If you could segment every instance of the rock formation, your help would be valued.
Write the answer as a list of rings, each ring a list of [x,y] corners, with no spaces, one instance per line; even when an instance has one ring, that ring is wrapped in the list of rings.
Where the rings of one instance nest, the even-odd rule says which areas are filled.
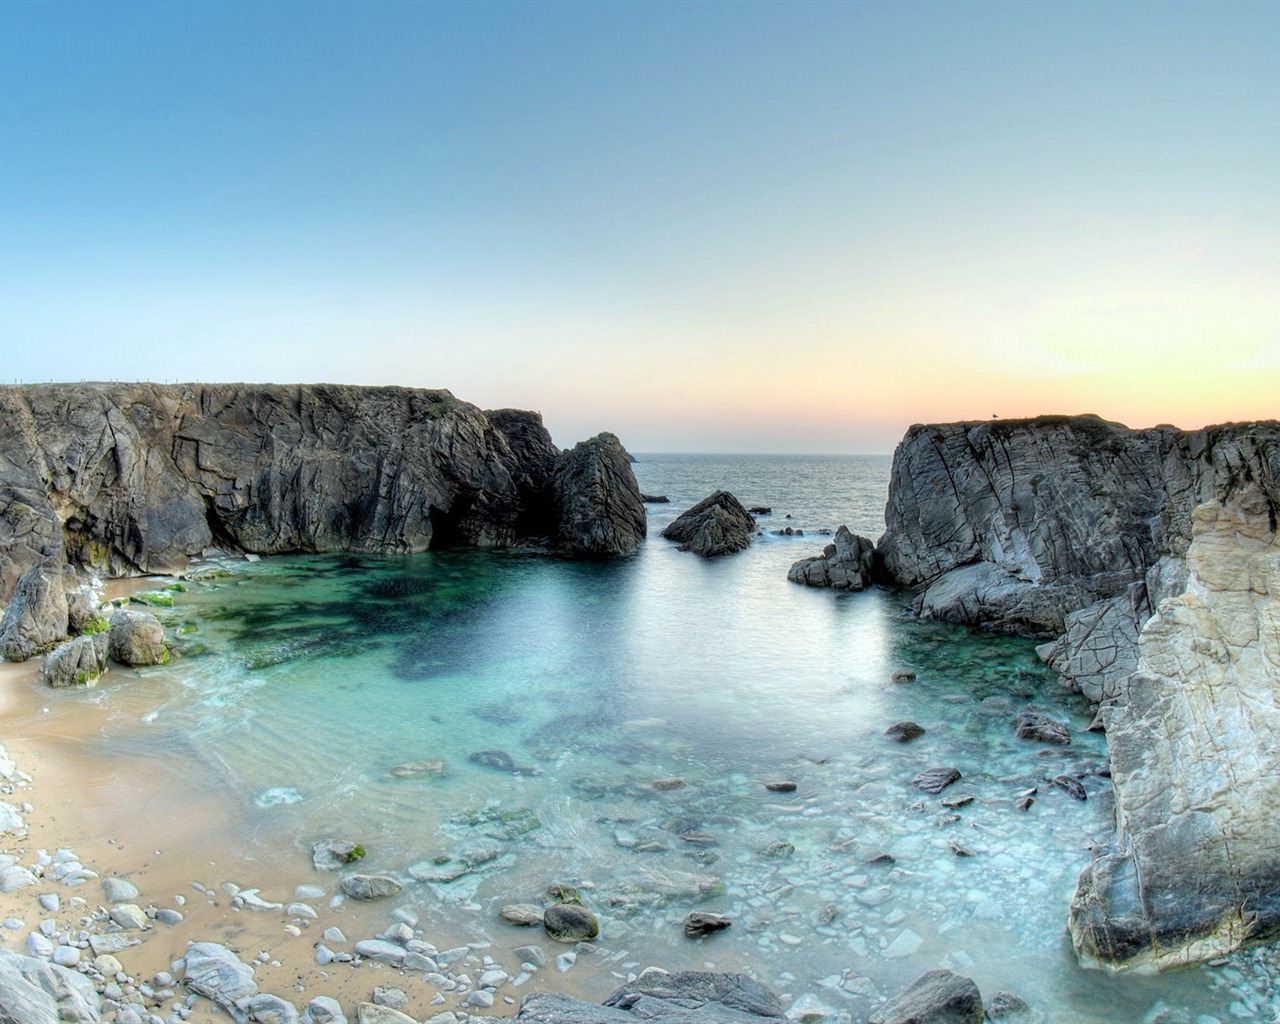
[[[915,980],[901,992],[871,1014],[867,1024],[983,1024],[984,1008],[979,989],[971,979],[944,969],[930,970]]]
[[[689,1024],[692,1020],[704,1024],[781,1024],[787,1020],[776,994],[744,974],[694,971],[671,973],[651,968],[611,995],[599,1006],[563,994],[539,993],[524,998],[515,1020],[540,1024],[633,1024],[641,1020],[657,1024]]]
[[[8,600],[22,574],[46,557],[58,566],[70,562],[110,576],[182,570],[190,556],[213,544],[232,550],[264,554],[303,551],[411,552],[448,545],[503,546],[529,538],[562,536],[569,549],[625,554],[644,536],[642,506],[625,451],[605,434],[591,442],[594,470],[567,469],[537,414],[502,409],[487,414],[441,390],[336,386],[79,384],[0,387],[0,599]],[[562,519],[564,509],[575,511],[572,524]]]
[[[1194,511],[1194,537],[1187,555],[1190,582],[1184,594],[1165,600],[1140,634],[1137,669],[1120,684],[1115,700],[1104,705],[1118,826],[1115,839],[1082,874],[1072,907],[1070,931],[1082,957],[1114,964],[1148,963],[1163,966],[1213,957],[1249,941],[1280,935],[1280,852],[1275,841],[1275,820],[1280,808],[1280,594],[1280,550],[1274,501],[1255,488],[1246,488],[1224,507],[1213,502]]]
[[[11,661],[22,661],[51,650],[69,636],[69,611],[62,568],[53,558],[43,558],[20,576],[0,623],[0,656]]]
[[[866,538],[852,533],[843,525],[838,528],[831,544],[827,545],[822,555],[801,560],[794,563],[787,576],[790,581],[818,587],[828,587],[839,590],[861,591],[872,582],[876,569],[876,553],[874,544]]]
[[[678,542],[680,551],[691,551],[704,557],[711,557],[737,552],[749,546],[756,529],[755,521],[734,495],[726,491],[717,491],[684,512],[663,531],[662,536]]]

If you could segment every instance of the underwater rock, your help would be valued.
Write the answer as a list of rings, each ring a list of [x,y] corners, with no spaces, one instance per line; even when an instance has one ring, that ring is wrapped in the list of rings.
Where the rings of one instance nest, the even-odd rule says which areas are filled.
[[[755,521],[732,494],[726,491],[717,491],[683,513],[662,532],[663,537],[678,542],[680,551],[691,551],[703,557],[712,557],[734,553],[749,546],[756,529]]]
[[[867,1024],[982,1024],[984,1009],[978,987],[972,980],[944,969],[937,969],[920,976],[895,997],[871,1013]]]
[[[786,1019],[777,996],[769,989],[744,974],[692,971],[671,973],[651,967],[633,981],[612,993],[600,1007],[566,995],[539,992],[524,998],[515,1019],[530,1024],[634,1024],[641,1020],[657,1024],[777,1024]]]
[[[1070,745],[1070,730],[1067,725],[1038,712],[1029,709],[1020,712],[1015,721],[1015,734],[1017,738],[1059,745]]]
[[[961,778],[961,773],[955,768],[951,766],[930,767],[916,775],[912,780],[912,784],[924,792],[930,794],[937,794]]]
[[[826,546],[822,555],[801,560],[794,563],[788,573],[788,580],[806,585],[848,591],[862,591],[872,582],[876,574],[876,551],[874,543],[865,537],[853,534],[843,525],[838,528],[832,542]]]
[[[885,730],[885,735],[894,740],[901,743],[906,743],[924,734],[926,730],[915,722],[909,721],[903,721],[893,724]]]
[[[445,764],[442,758],[433,758],[422,761],[404,763],[394,766],[389,773],[393,778],[436,778],[443,777],[445,773]]]
[[[685,935],[690,938],[697,938],[723,930],[731,926],[732,922],[728,916],[718,913],[699,911],[691,911],[686,915],[683,925]]]
[[[1081,782],[1072,776],[1064,774],[1059,774],[1051,779],[1052,784],[1063,791],[1076,800],[1085,801],[1087,797],[1087,792]]]
[[[542,773],[538,767],[518,765],[510,754],[503,750],[492,749],[472,752],[468,756],[468,760],[474,763],[490,769],[515,775],[537,775]]]
[[[683,787],[687,785],[686,780],[677,776],[669,776],[655,779],[651,781],[650,785],[654,790],[661,791],[668,791]]]

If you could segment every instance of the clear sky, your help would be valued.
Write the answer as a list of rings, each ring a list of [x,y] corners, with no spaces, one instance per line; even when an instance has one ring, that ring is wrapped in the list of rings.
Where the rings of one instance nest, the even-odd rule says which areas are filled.
[[[335,381],[447,387],[472,403],[540,409],[561,445],[610,428],[636,451],[888,451],[911,422],[1088,410],[1138,426],[1277,417],[1280,404],[1280,3],[523,3],[2,3],[0,22],[0,379]]]

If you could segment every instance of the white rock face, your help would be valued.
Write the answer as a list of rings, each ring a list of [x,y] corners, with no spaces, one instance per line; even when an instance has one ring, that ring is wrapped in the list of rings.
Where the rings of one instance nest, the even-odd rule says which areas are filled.
[[[1078,953],[1087,961],[1167,966],[1211,958],[1244,943],[1280,935],[1280,852],[1274,825],[1280,813],[1280,540],[1276,535],[1275,506],[1253,488],[1239,492],[1225,507],[1214,502],[1194,509],[1186,593],[1163,601],[1140,635],[1137,671],[1118,684],[1114,702],[1104,706],[1116,803],[1117,837],[1081,875],[1071,914],[1071,930]]]

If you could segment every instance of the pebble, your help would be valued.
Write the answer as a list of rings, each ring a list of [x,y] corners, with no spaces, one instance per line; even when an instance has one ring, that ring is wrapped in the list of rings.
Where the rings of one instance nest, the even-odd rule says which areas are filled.
[[[555,960],[556,967],[561,973],[566,972],[576,963],[577,957],[576,952],[570,951],[557,956]]]
[[[70,968],[75,967],[79,964],[81,957],[81,951],[78,947],[63,945],[58,945],[53,953],[53,962],[61,966]]]
[[[180,922],[184,919],[184,915],[180,912],[170,908],[161,908],[156,913],[156,919],[167,925],[174,925]]]
[[[330,926],[323,931],[322,938],[327,942],[341,944],[346,944],[347,940],[342,931],[337,926]]]
[[[39,896],[38,901],[43,909],[48,912],[57,912],[59,908],[60,902],[58,895],[51,893],[47,893]]]

